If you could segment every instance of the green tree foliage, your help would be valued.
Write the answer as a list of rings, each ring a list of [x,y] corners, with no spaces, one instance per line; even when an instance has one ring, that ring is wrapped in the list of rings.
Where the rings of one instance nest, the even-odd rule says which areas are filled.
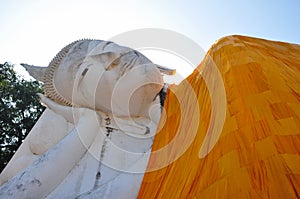
[[[28,81],[16,74],[17,73],[13,70],[13,66],[7,63],[0,64],[0,135],[0,172],[2,171],[10,159],[22,143],[26,136],[30,131],[33,126],[45,108],[40,104],[38,99],[35,94],[39,92],[42,93],[43,85],[37,81]]]

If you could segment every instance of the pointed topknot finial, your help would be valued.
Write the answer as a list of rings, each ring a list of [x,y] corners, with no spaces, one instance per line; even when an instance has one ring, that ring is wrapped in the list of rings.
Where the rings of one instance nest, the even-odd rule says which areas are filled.
[[[21,65],[27,70],[29,74],[37,80],[40,81],[44,82],[45,73],[46,71],[46,67],[42,67],[30,65],[22,63],[19,65]]]

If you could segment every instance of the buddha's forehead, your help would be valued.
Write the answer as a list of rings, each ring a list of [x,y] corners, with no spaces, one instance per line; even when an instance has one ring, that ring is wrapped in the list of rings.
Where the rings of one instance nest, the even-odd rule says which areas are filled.
[[[102,44],[98,46],[101,47],[105,53],[106,51],[109,52],[119,52],[130,51],[134,50],[132,49],[131,48],[119,45],[111,41],[103,41],[99,43]]]
[[[117,55],[121,55],[131,51],[133,51],[133,49],[123,46],[117,44],[111,41],[95,40],[91,40],[93,41],[89,41],[87,52],[87,56],[89,56],[98,55],[106,53],[113,53]]]
[[[149,62],[149,60],[143,55],[139,52],[132,49],[128,47],[122,46],[110,41],[96,40],[81,40],[83,41],[78,41],[69,51],[67,55],[62,62],[63,64],[67,64],[68,63],[74,65],[79,64],[83,62],[88,62],[91,60],[96,60],[103,64],[106,63],[106,64],[125,55],[134,53],[136,56],[145,61]]]

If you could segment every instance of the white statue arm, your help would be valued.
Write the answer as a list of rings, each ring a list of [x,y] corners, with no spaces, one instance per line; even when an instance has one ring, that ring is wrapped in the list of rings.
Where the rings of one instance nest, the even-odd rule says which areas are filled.
[[[4,196],[7,198],[22,198],[29,196],[36,198],[44,198],[66,177],[71,170],[78,162],[86,152],[88,148],[92,143],[98,131],[98,122],[96,113],[92,110],[84,108],[74,108],[60,105],[40,94],[39,95],[42,102],[56,113],[60,114],[69,121],[75,121],[75,127],[64,139],[54,146],[24,171],[16,176],[3,186],[0,189],[0,196]]]

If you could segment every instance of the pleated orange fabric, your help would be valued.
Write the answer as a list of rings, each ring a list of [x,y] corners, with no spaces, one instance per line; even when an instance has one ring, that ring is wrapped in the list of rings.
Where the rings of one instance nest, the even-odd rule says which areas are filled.
[[[277,42],[241,36],[228,36],[217,41],[211,48],[202,62],[194,72],[179,85],[170,87],[165,104],[165,112],[162,117],[155,138],[147,172],[144,177],[138,198],[162,198],[166,199],[189,198],[300,198],[300,45]],[[225,90],[222,95],[222,86]],[[214,71],[215,66],[218,72]]]

